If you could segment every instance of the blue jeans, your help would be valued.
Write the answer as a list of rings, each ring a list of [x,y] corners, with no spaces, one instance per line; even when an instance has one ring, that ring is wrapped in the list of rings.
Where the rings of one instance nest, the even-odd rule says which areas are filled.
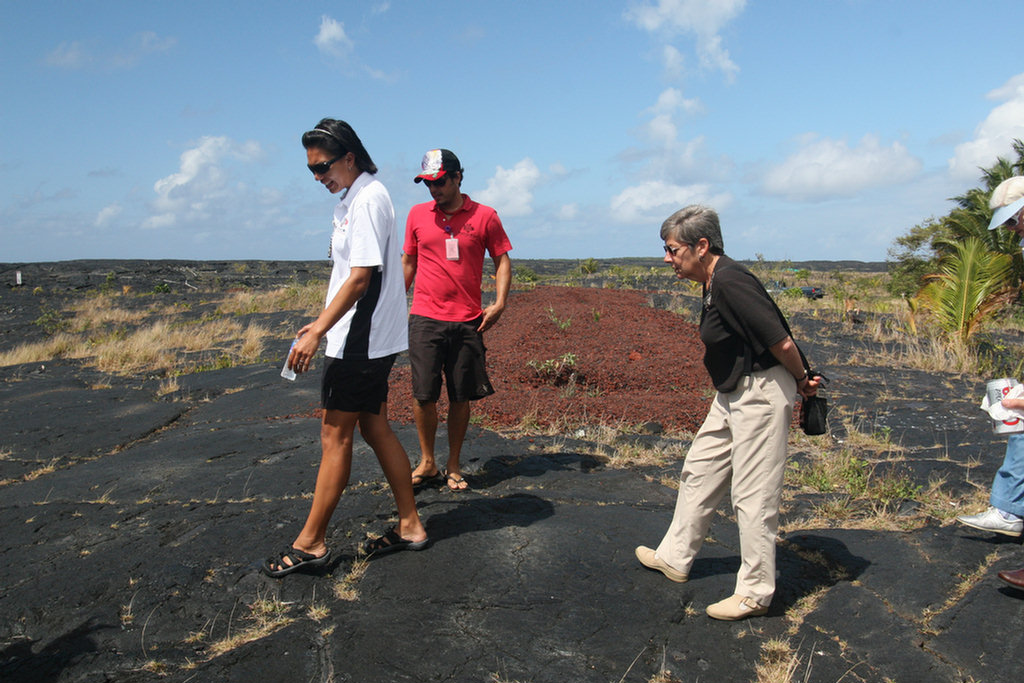
[[[1004,461],[995,476],[990,497],[991,505],[1003,511],[1024,517],[1024,434],[1011,434],[1009,437]]]

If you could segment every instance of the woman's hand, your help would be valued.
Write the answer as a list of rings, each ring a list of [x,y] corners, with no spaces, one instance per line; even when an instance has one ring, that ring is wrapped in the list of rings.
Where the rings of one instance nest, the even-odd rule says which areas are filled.
[[[798,393],[803,397],[806,398],[816,395],[818,389],[821,383],[821,376],[807,374],[806,376],[797,382]]]
[[[297,339],[293,347],[289,356],[289,367],[297,373],[302,373],[308,370],[313,359],[319,348],[321,337],[319,334],[310,331],[315,323],[309,323],[300,329],[296,335]]]

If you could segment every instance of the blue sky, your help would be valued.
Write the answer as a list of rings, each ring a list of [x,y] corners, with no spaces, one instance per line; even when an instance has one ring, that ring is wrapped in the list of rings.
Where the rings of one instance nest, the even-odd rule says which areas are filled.
[[[424,151],[440,146],[455,150],[466,169],[463,191],[497,209],[514,244],[513,259],[660,256],[660,221],[685,204],[703,202],[720,210],[727,253],[736,258],[883,260],[896,235],[951,208],[949,198],[979,184],[979,170],[1012,153],[1011,140],[1024,137],[1024,65],[1015,34],[1020,2],[664,0],[520,2],[168,2],[0,2],[0,263],[82,258],[319,259],[326,255],[333,197],[311,179],[298,138],[324,115],[348,120],[362,138],[394,200],[401,225],[410,206],[430,197],[413,179]]]

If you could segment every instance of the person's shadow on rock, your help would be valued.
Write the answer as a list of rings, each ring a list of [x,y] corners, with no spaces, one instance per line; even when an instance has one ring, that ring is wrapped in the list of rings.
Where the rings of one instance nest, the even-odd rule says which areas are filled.
[[[969,527],[962,527],[957,530],[959,535],[964,538],[968,538],[974,541],[996,546],[1005,545],[1024,545],[1024,536],[1012,537],[1006,535],[985,531],[973,529]]]
[[[872,564],[869,560],[851,553],[844,543],[832,537],[809,534],[797,534],[779,542],[777,546],[777,566],[780,576],[775,597],[768,615],[782,615],[802,598],[825,588],[831,587],[841,582],[853,582]]]
[[[604,468],[603,462],[595,456],[584,454],[565,452],[567,453],[511,455],[493,457],[486,461],[480,469],[474,472],[468,473],[469,481],[473,487],[482,489],[495,487],[505,481],[519,477],[536,478],[553,471],[573,471],[585,474]]]
[[[1022,601],[1024,601],[1024,590],[1010,586],[1001,586],[998,590],[1002,595]]]
[[[17,641],[0,651],[0,679],[6,683],[46,683],[59,680],[64,669],[77,663],[85,654],[95,652],[99,649],[90,634],[100,630],[117,628],[115,626],[95,623],[96,618],[92,617],[71,631],[52,640],[36,654],[32,653],[32,641],[28,639]]]
[[[456,537],[463,533],[476,532],[511,527],[525,527],[543,519],[550,517],[554,514],[554,503],[539,497],[522,493],[515,493],[499,497],[481,497],[467,498],[456,506],[444,512],[428,516],[425,521],[428,534],[434,542],[443,539]]]
[[[688,576],[692,580],[704,577],[726,574],[727,575],[735,575],[740,569],[741,561],[738,556],[729,555],[724,557],[706,557],[698,556],[694,561]]]

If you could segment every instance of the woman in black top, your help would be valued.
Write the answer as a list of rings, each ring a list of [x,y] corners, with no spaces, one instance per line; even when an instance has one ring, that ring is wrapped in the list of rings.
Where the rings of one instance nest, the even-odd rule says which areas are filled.
[[[665,262],[671,264],[679,279],[689,279],[704,285],[700,335],[705,347],[704,364],[717,391],[708,415],[693,441],[684,463],[674,517],[657,550],[640,545],[635,552],[641,563],[677,582],[685,581],[719,503],[729,488],[739,528],[742,562],[733,596],[707,607],[709,617],[732,620],[765,614],[775,591],[775,546],[789,426],[797,393],[808,398],[816,393],[820,378],[809,376],[803,359],[772,299],[751,272],[725,255],[717,213],[706,206],[689,206],[673,214],[662,225],[661,236],[665,243]]]

